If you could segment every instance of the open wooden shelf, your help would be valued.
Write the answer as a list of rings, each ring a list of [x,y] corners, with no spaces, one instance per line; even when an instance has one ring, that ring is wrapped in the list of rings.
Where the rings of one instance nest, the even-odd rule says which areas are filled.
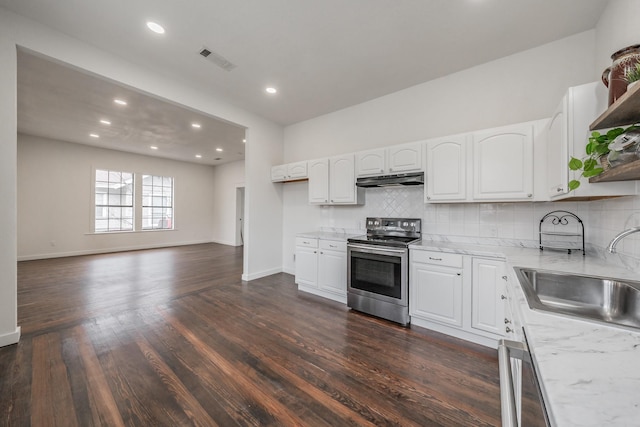
[[[640,180],[640,159],[632,162],[615,167],[605,171],[599,175],[588,179],[590,183],[608,182],[613,181],[619,181]]]
[[[626,92],[619,98],[602,114],[590,125],[590,130],[595,130],[620,126],[629,125],[640,122],[640,82]]]

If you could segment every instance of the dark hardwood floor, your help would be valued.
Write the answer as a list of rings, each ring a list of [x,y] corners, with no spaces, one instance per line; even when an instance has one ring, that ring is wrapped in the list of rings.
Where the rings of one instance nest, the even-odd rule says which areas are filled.
[[[25,262],[18,263],[19,324],[24,332],[19,344],[0,349],[0,426],[231,426],[238,425],[305,426],[496,426],[500,424],[498,365],[495,351],[418,328],[406,329],[385,321],[347,310],[346,306],[297,291],[291,275],[278,274],[250,282],[241,282],[242,249],[211,244]]]

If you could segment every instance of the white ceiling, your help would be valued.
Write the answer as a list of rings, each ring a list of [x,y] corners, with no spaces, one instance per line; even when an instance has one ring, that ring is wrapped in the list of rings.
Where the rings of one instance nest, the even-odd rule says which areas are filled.
[[[50,60],[19,50],[18,55],[18,131],[27,134],[140,154],[211,165],[217,165],[244,159],[244,145],[245,128],[219,120],[207,115],[149,96],[138,91]],[[121,106],[113,102],[115,98],[126,100],[127,106]],[[101,124],[100,120],[110,121],[110,125]],[[192,127],[192,123],[201,124],[199,129]],[[94,138],[89,134],[96,134],[100,138]]]
[[[608,0],[241,0],[112,0],[103,2],[74,0],[0,0],[0,5],[133,62],[193,86],[204,92],[284,125],[291,124],[350,106],[436,78],[593,28],[606,5]],[[198,54],[203,45],[238,66],[231,71],[224,71]],[[152,34],[145,26],[146,20],[155,20],[166,27],[165,35]],[[277,87],[280,92],[271,96],[263,91],[268,84]]]

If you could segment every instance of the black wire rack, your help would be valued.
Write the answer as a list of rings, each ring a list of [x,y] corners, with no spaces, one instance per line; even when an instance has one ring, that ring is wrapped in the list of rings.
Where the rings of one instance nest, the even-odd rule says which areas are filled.
[[[567,250],[570,255],[573,250],[581,250],[583,255],[585,255],[584,224],[582,220],[576,215],[568,211],[561,210],[558,210],[547,213],[540,221],[539,228],[539,246],[540,250],[548,249],[557,250]],[[564,231],[565,226],[568,229],[574,229],[571,231]]]

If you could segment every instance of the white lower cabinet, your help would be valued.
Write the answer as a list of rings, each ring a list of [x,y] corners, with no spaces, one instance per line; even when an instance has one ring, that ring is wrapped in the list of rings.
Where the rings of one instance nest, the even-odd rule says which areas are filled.
[[[420,251],[415,256],[411,264],[410,309],[411,315],[440,322],[449,325],[462,327],[462,314],[463,304],[462,295],[463,291],[462,274],[462,256],[458,256],[451,260],[443,258],[441,253]]]
[[[477,330],[497,335],[504,335],[504,304],[502,297],[505,291],[505,262],[497,260],[478,258],[472,258],[472,272],[473,276],[472,285],[472,312],[471,327]]]
[[[295,275],[295,282],[300,290],[311,293],[340,302],[346,303],[347,283],[347,257],[346,242],[322,239],[297,237],[296,242]]]
[[[432,251],[412,249],[410,253],[410,265],[409,286],[410,296],[409,305],[412,324],[430,329],[490,347],[496,348],[499,339],[505,336],[505,322],[503,294],[504,290],[505,262],[501,260]]]

